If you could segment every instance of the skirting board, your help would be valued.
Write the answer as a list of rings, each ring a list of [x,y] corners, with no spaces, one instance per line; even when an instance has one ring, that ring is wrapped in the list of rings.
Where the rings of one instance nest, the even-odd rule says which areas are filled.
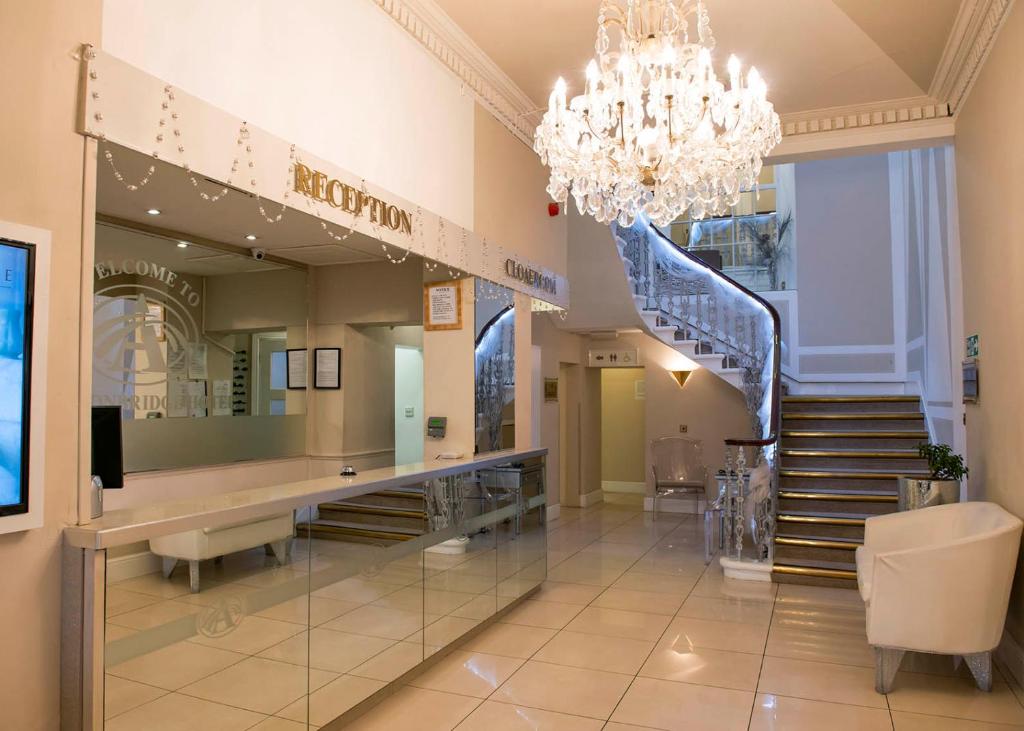
[[[705,501],[702,499],[696,501],[690,498],[660,498],[658,507],[660,512],[672,513],[703,514],[705,507]],[[653,512],[653,497],[648,496],[644,498],[644,510],[648,512]]]
[[[588,493],[580,494],[580,505],[585,508],[603,501],[603,492],[601,489],[597,489]]]
[[[556,504],[547,506],[546,511],[546,518],[548,522],[559,519],[560,515],[560,504]]]
[[[646,483],[641,481],[634,482],[628,481],[602,481],[602,491],[613,493],[642,494],[646,493]]]
[[[161,557],[147,551],[107,559],[106,575],[108,583],[113,583],[161,571]]]

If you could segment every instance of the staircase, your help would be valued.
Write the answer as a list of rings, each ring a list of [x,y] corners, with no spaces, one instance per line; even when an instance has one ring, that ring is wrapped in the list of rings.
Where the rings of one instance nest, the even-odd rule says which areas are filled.
[[[318,509],[319,517],[311,522],[297,524],[298,535],[328,540],[365,543],[388,544],[413,539],[427,532],[427,518],[422,487],[402,487],[373,493],[341,501],[319,504]]]
[[[855,548],[863,543],[865,518],[897,511],[897,477],[927,477],[927,462],[918,456],[917,447],[929,440],[918,396],[790,396],[782,398],[782,427],[779,453],[780,459],[773,582],[843,587],[856,587]]]

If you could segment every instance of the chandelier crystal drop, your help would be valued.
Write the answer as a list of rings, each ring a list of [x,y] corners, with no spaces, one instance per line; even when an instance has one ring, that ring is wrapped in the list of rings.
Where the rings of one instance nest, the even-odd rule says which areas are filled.
[[[597,55],[587,66],[585,92],[568,101],[565,81],[559,78],[536,134],[534,149],[550,168],[549,195],[563,204],[571,192],[581,213],[587,212],[601,222],[629,226],[641,212],[657,225],[666,226],[688,210],[692,220],[722,214],[738,202],[741,192],[755,187],[764,158],[781,139],[780,120],[767,96],[767,86],[753,66],[743,78],[740,61],[733,55],[728,62],[728,85],[718,80],[712,65],[713,36],[703,0],[601,0],[595,49]],[[618,50],[611,50],[613,34],[618,36]]]

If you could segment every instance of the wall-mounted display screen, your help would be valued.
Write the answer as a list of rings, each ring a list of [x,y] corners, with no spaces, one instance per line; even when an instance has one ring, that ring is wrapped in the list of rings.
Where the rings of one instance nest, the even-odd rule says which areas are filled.
[[[0,239],[0,516],[28,513],[28,476],[32,306],[32,290],[34,279],[34,249],[32,245]]]

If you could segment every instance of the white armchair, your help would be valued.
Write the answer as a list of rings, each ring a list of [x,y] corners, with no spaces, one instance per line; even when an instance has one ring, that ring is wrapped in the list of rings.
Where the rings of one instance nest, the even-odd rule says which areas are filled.
[[[998,645],[1003,631],[1022,530],[1022,521],[992,502],[967,502],[873,517],[866,520],[864,545],[855,550],[859,590],[866,604],[868,641],[875,651],[877,692],[889,692],[905,651],[945,654],[964,657],[980,689],[991,690],[991,651]]]

